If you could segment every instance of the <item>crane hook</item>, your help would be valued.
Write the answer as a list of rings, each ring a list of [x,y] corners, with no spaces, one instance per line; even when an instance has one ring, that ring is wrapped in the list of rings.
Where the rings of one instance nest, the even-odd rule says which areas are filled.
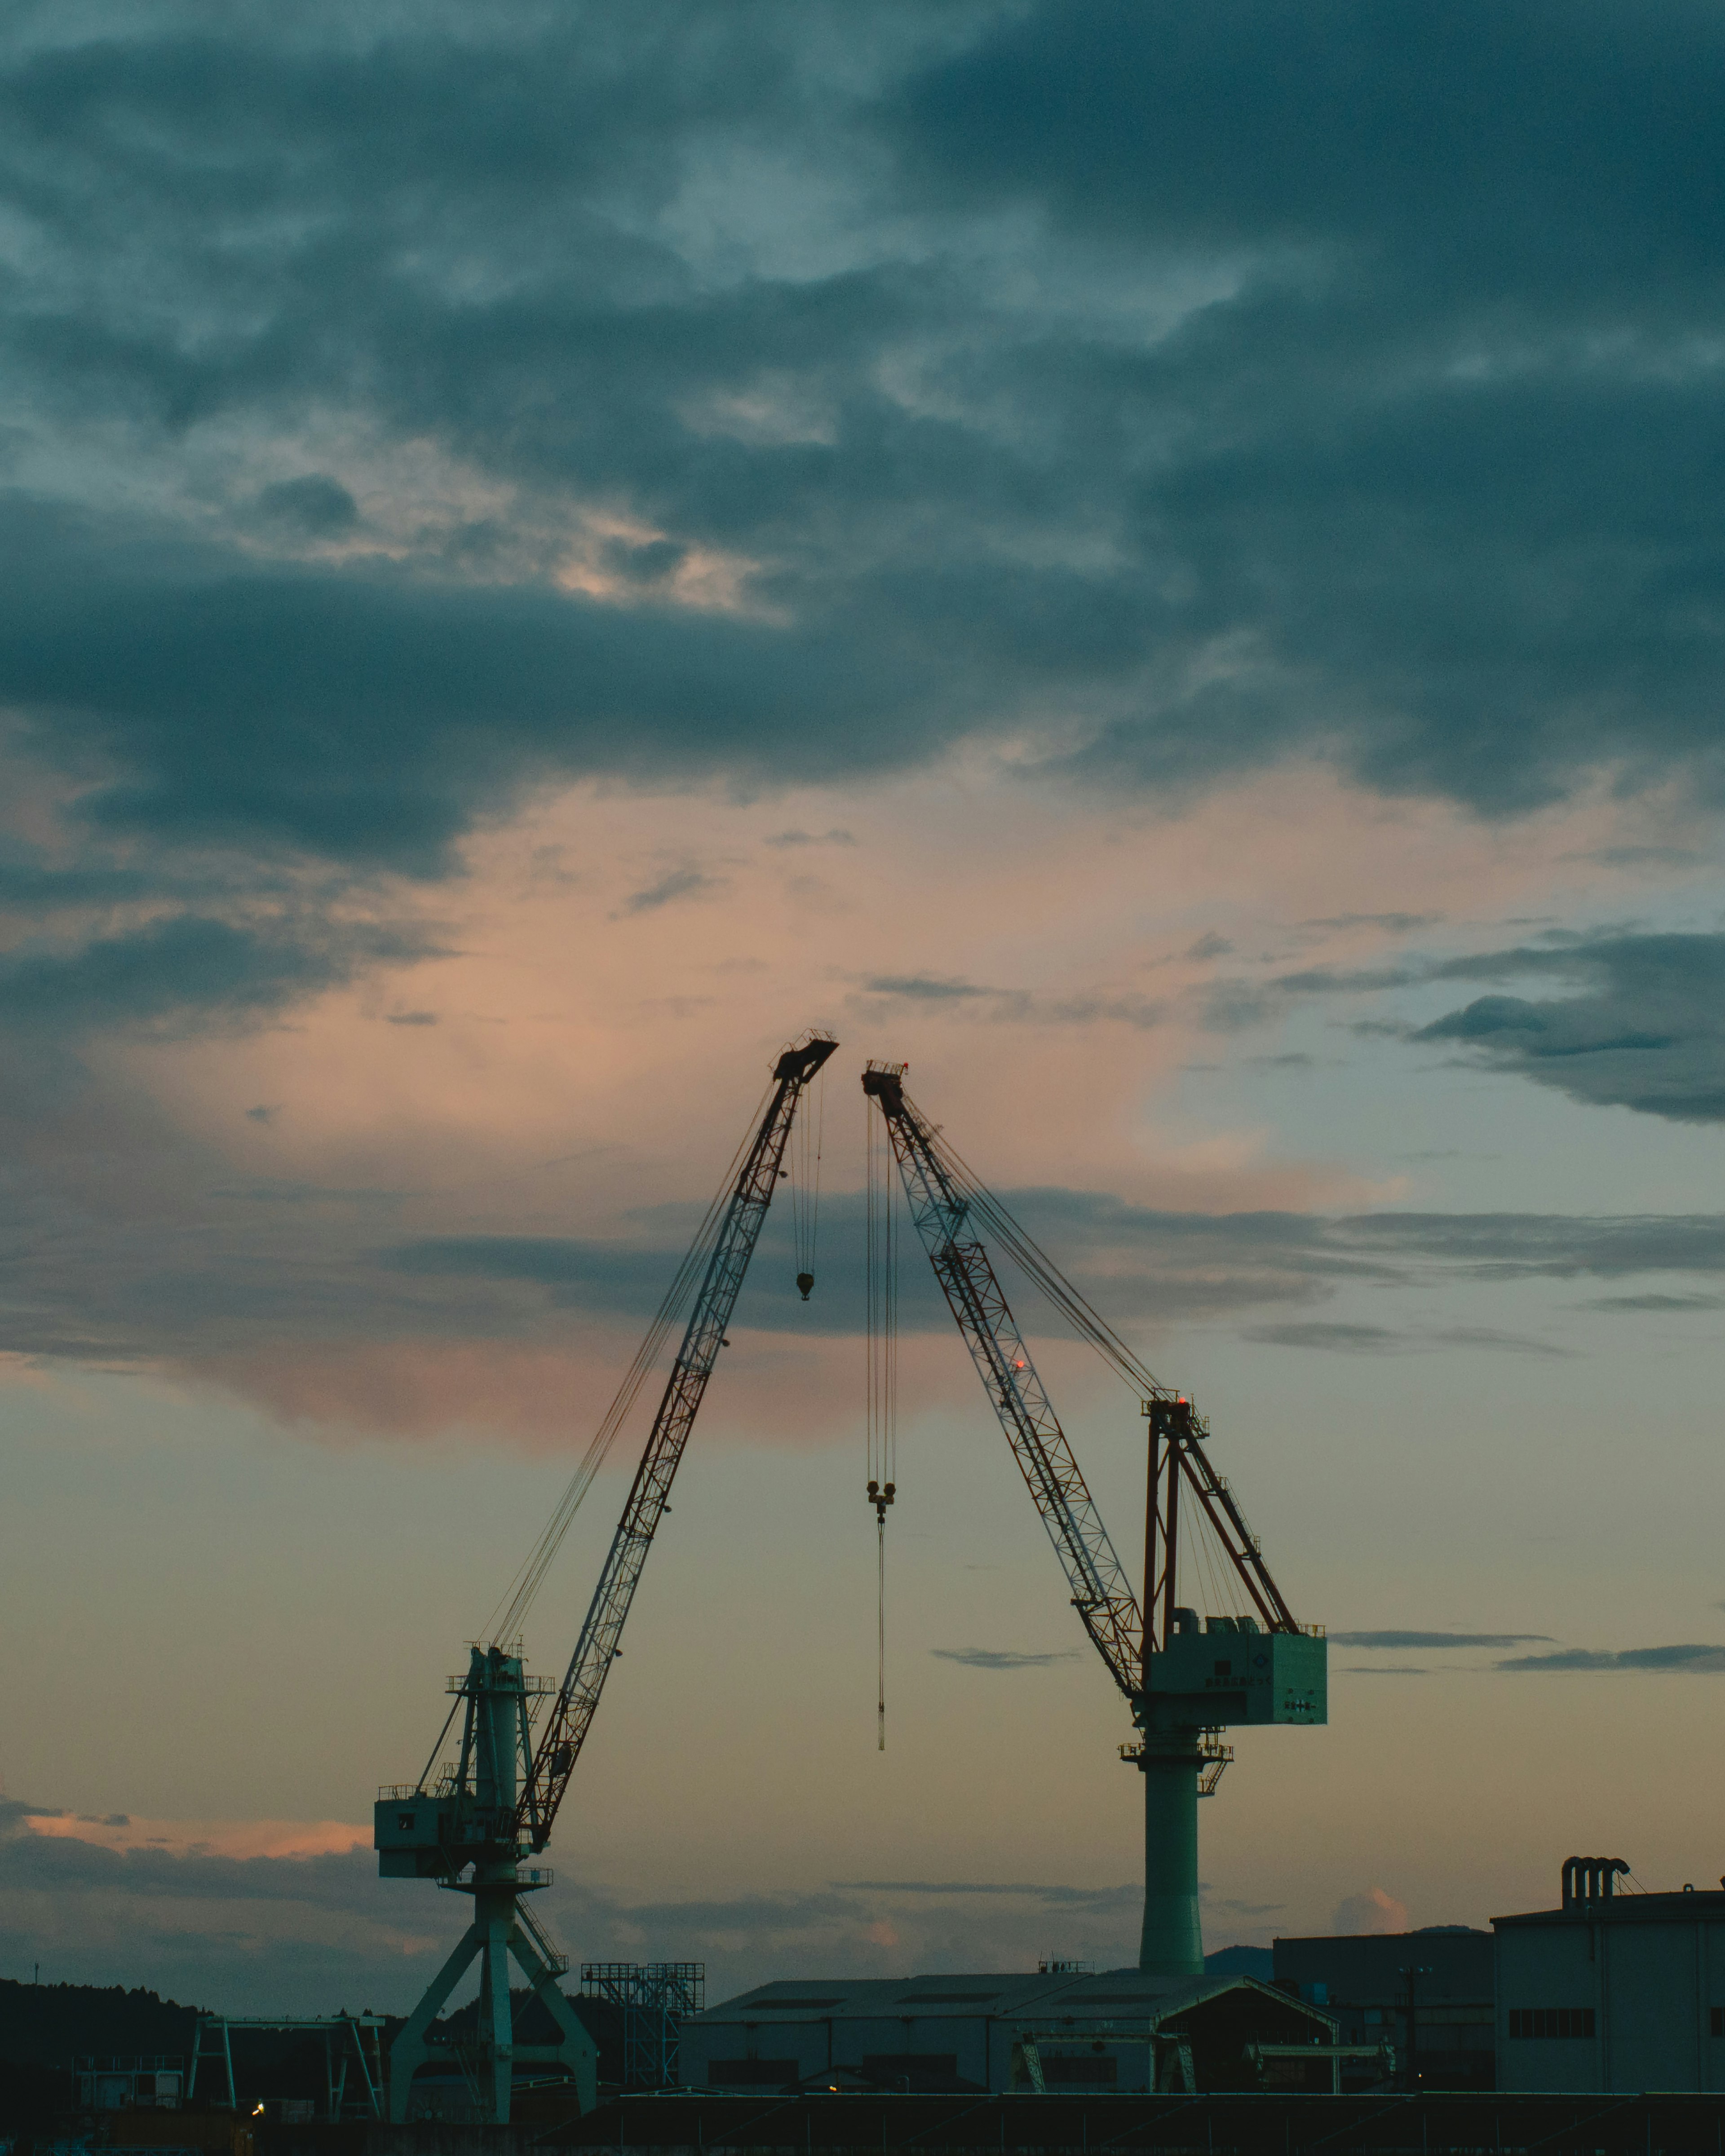
[[[796,1285],[800,1291],[802,1298],[805,1302],[809,1300],[814,1283],[814,1277],[811,1272],[803,1271],[795,1276]]]

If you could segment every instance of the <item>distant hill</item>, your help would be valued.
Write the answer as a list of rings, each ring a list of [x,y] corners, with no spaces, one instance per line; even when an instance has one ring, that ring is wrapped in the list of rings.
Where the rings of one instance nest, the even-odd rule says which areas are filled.
[[[1232,1945],[1204,1955],[1205,1974],[1212,1975],[1245,1975],[1268,1982],[1273,1978],[1273,1949],[1246,1945]]]
[[[0,1979],[0,2068],[69,2070],[78,2056],[124,2056],[167,2055],[191,2058],[200,2008],[162,1999],[151,1990],[66,1984],[35,1985]],[[316,2039],[249,2032],[234,2039],[236,2082],[241,2090],[272,2094],[315,2093],[321,2086],[321,2052]],[[570,2003],[599,2046],[601,2077],[615,2081],[622,2076],[622,2012],[618,2007],[571,1995]],[[548,2014],[530,1993],[513,1993],[522,2041],[546,2042],[556,2037]],[[451,2035],[470,2035],[477,2026],[477,2000],[468,2002],[438,2025]],[[402,2024],[391,2016],[381,2035],[386,2048]],[[5,2084],[13,2095],[28,2082],[13,2074]]]
[[[32,1984],[0,1979],[0,2063],[65,2069],[80,2054],[114,2055],[172,2054],[190,2056],[199,2009],[160,1998],[154,1991],[65,1984]]]

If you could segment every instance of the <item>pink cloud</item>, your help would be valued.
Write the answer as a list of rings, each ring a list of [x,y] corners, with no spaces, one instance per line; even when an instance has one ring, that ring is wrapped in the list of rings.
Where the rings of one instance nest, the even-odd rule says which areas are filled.
[[[1377,1885],[1341,1900],[1333,1913],[1332,1929],[1338,1935],[1399,1933],[1409,1929],[1409,1908]]]
[[[333,1821],[154,1820],[134,1816],[121,1821],[90,1820],[64,1815],[30,1816],[23,1822],[32,1831],[45,1837],[77,1840],[120,1851],[151,1847],[177,1854],[190,1851],[234,1858],[312,1856],[341,1853],[372,1845],[372,1827]]]
[[[106,1050],[117,1071],[242,1183],[326,1191],[332,1248],[452,1233],[603,1236],[638,1231],[641,1209],[701,1199],[718,1178],[783,1040],[809,1022],[829,1024],[844,1044],[824,1089],[827,1187],[860,1181],[863,1111],[855,1074],[870,1055],[909,1060],[911,1090],[988,1182],[1065,1184],[1178,1211],[1354,1209],[1400,1198],[1404,1186],[1282,1145],[1274,1128],[1192,1109],[1186,1066],[1232,1051],[1206,1032],[1199,992],[1228,969],[1367,962],[1397,945],[1385,915],[1443,916],[1450,932],[1574,893],[1578,859],[1641,815],[1601,798],[1498,831],[1440,806],[1389,803],[1298,767],[1213,796],[1175,817],[1073,798],[1026,769],[963,757],[912,782],[752,800],[569,788],[471,844],[468,882],[436,893],[444,957],[327,996],[286,1028],[229,1039]],[[548,1302],[528,1337],[484,1310],[429,1342],[378,1320],[362,1337],[238,1337],[176,1360],[176,1368],[234,1390],[293,1427],[389,1434],[470,1428],[555,1445],[578,1439],[634,1346],[619,1329],[562,1317]],[[792,1352],[782,1338],[747,1349],[772,1407],[747,1419],[763,1435],[816,1428],[815,1397],[844,1374],[835,1348]],[[844,833],[845,844],[776,844],[785,830]]]

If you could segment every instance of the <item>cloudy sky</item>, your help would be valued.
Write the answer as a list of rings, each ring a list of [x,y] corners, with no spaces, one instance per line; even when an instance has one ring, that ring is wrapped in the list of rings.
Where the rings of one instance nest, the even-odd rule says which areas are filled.
[[[559,1834],[547,1918],[574,1955],[706,1958],[717,1990],[773,1974],[1122,1961],[1134,1951],[1140,1836],[1121,1703],[1096,1664],[956,1336],[908,1275],[886,1754],[874,1750],[872,1515],[863,1501],[860,1065],[880,1055],[1163,1375],[1194,1389],[1296,1613],[1332,1628],[1332,1726],[1250,1733],[1203,1823],[1208,1944],[1544,1907],[1569,1852],[1607,1848],[1660,1886],[1725,1870],[1710,1794],[1725,1767],[1718,1333],[1725,1291],[1725,895],[1720,873],[1725,21],[1692,0],[1097,0],[629,6],[23,2],[0,41],[0,1426],[5,1432],[0,1974],[146,1984],[234,2010],[406,2006],[456,1932],[444,1897],[371,1876],[373,1787],[418,1771],[461,1653],[552,1506],[788,1035],[829,1026],[819,1286],[799,1302],[787,1221],[770,1226]],[[1122,1548],[1135,1546],[1142,1425],[1073,1347],[1050,1340],[1046,1374]],[[621,1464],[599,1480],[528,1633],[536,1667],[566,1658],[623,1488]]]

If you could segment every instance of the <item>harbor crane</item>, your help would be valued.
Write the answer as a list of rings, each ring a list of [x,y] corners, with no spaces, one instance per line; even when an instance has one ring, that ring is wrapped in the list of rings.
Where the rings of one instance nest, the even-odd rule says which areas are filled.
[[[883,1115],[915,1227],[1069,1582],[1073,1607],[1131,1711],[1138,1734],[1120,1753],[1142,1774],[1145,1804],[1145,1891],[1139,1971],[1172,1985],[1204,1973],[1198,1880],[1197,1799],[1212,1793],[1233,1752],[1220,1738],[1229,1726],[1327,1721],[1327,1643],[1321,1629],[1296,1623],[1226,1481],[1214,1471],[1204,1447],[1210,1431],[1188,1398],[1162,1385],[973,1175],[904,1091],[904,1065],[870,1063],[861,1083]],[[1135,1596],[981,1240],[986,1227],[1069,1322],[1137,1391],[1148,1429],[1143,1602]],[[1178,1599],[1183,1490],[1237,1582],[1245,1613],[1199,1614]]]
[[[580,1471],[514,1585],[490,1639],[470,1643],[467,1669],[448,1681],[454,1702],[426,1767],[414,1784],[384,1787],[376,1804],[374,1840],[382,1876],[420,1878],[472,1897],[473,1919],[396,2038],[389,2054],[388,2117],[406,2121],[414,2072],[434,2054],[429,2035],[437,2015],[474,1960],[480,1961],[478,2030],[474,2043],[454,2047],[489,2119],[507,2123],[516,2063],[556,2065],[574,2073],[590,2106],[593,2048],[556,1980],[568,1965],[533,1917],[525,1897],[552,1883],[550,1871],[523,1862],[545,1849],[598,1707],[650,1548],[778,1181],[800,1098],[838,1045],[824,1034],[809,1033],[778,1057],[765,1108],[745,1140]],[[698,1277],[691,1313],[567,1670],[560,1685],[526,1675],[518,1622],[688,1291]],[[556,2025],[555,2043],[532,2046],[515,2041],[509,1964],[512,1957]],[[459,1756],[440,1765],[439,1755],[459,1716]]]

